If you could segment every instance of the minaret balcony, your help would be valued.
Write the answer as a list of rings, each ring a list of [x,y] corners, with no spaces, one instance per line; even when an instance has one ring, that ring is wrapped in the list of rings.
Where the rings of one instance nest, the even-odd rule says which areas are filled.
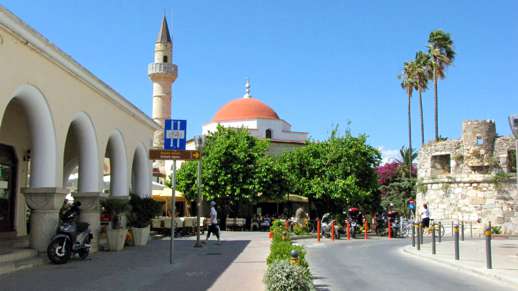
[[[176,78],[177,74],[177,65],[169,63],[152,63],[148,65],[148,76],[153,77],[151,76],[158,75],[167,75]]]

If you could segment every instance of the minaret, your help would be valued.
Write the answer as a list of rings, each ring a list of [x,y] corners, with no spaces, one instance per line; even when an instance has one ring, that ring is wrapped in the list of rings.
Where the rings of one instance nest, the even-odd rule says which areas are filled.
[[[154,135],[153,146],[163,148],[163,128],[165,123],[165,120],[171,118],[172,83],[177,79],[177,66],[173,62],[173,45],[169,31],[166,17],[164,16],[162,21],[161,28],[155,43],[154,54],[154,62],[148,65],[148,75],[153,83],[153,102],[152,117],[154,121],[160,125],[162,129],[156,131]],[[160,172],[164,173],[164,169],[160,169]]]

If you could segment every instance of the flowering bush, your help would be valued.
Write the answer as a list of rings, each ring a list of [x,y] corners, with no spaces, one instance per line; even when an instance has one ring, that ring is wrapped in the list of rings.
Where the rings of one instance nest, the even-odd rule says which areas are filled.
[[[284,260],[276,261],[269,265],[265,274],[264,281],[266,285],[266,289],[269,291],[304,291],[315,290],[310,273],[308,269],[300,266],[290,264],[290,263]]]

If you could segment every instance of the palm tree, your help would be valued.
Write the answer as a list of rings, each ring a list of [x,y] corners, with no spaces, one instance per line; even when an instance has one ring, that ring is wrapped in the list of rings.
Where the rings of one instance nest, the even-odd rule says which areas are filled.
[[[416,63],[413,61],[409,61],[404,63],[403,71],[399,78],[402,82],[401,83],[401,87],[406,91],[408,98],[408,138],[409,150],[412,151],[412,142],[411,109],[411,99],[413,91],[416,86],[416,82],[415,78],[416,72]],[[411,163],[409,170],[411,174]]]
[[[415,58],[416,68],[415,76],[416,84],[415,90],[417,90],[419,94],[419,105],[420,115],[421,137],[421,145],[425,144],[424,143],[424,118],[422,100],[422,93],[427,90],[428,80],[432,78],[431,64],[430,55],[422,51],[418,51]]]
[[[417,157],[417,152],[403,146],[399,151],[400,155],[400,159],[395,160],[400,164],[405,165],[409,168],[410,172],[409,173],[409,177],[413,176],[412,175],[412,166],[414,161]]]
[[[455,52],[453,48],[453,42],[450,36],[450,34],[441,30],[435,30],[430,33],[428,41],[428,52],[431,58],[431,65],[433,76],[432,76],[434,83],[434,102],[435,110],[434,114],[435,124],[435,140],[439,140],[438,115],[438,79],[443,79],[445,76],[445,68],[453,63],[455,56]]]

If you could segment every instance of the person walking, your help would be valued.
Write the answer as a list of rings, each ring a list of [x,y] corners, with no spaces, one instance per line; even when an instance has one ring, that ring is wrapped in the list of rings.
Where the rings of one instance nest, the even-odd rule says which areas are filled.
[[[423,208],[424,208],[422,212],[422,225],[423,229],[429,227],[430,217],[430,212],[426,203],[424,205],[423,203]]]
[[[211,233],[217,236],[217,243],[220,244],[220,236],[218,223],[217,216],[217,212],[215,208],[216,204],[216,202],[211,200],[210,204],[211,208],[210,209],[210,224],[208,228],[206,239],[206,243],[210,237]]]

